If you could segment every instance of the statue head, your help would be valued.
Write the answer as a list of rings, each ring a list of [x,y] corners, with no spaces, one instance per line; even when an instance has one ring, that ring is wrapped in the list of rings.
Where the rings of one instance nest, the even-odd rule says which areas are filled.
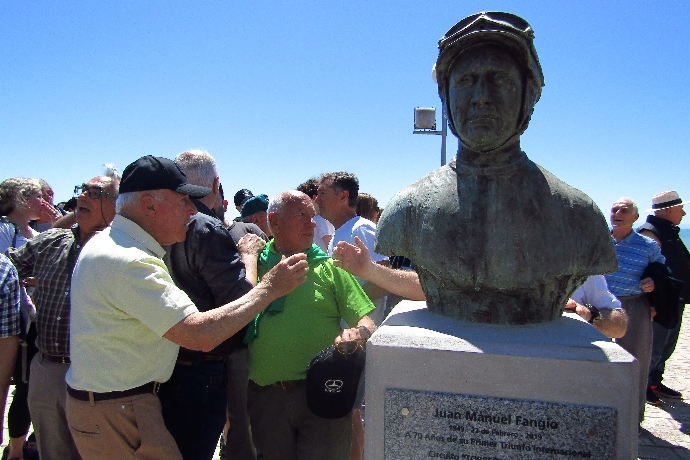
[[[521,18],[512,14],[499,12],[484,12],[465,18],[450,29],[439,42],[439,54],[435,68],[439,94],[446,107],[451,129],[465,147],[481,152],[488,152],[496,149],[519,137],[527,127],[534,107],[540,96],[544,81],[537,54],[533,44],[534,34],[530,25]]]

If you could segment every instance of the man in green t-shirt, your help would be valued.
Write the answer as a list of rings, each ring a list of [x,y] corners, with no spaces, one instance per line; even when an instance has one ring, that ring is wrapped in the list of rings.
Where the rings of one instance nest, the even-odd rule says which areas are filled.
[[[249,343],[248,365],[249,373],[248,405],[254,442],[258,450],[264,454],[264,460],[349,459],[351,439],[351,415],[334,420],[317,417],[307,408],[305,386],[306,366],[317,353],[335,342],[366,340],[376,328],[367,314],[374,310],[374,306],[352,275],[334,266],[332,261],[313,241],[315,210],[308,195],[295,191],[286,191],[271,199],[268,210],[268,221],[275,239],[268,243],[259,257],[259,278],[284,257],[305,252],[309,266],[306,282],[289,294],[274,301],[250,325],[246,339]],[[354,327],[342,330],[340,324],[342,319]]]

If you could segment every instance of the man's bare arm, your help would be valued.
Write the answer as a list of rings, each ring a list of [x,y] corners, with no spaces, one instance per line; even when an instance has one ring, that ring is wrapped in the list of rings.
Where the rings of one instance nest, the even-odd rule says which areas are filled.
[[[258,281],[258,256],[265,246],[266,242],[257,235],[248,233],[241,238],[238,242],[238,251],[241,259],[245,266],[245,279],[254,286],[256,286]]]
[[[342,342],[347,342],[361,340],[367,340],[372,335],[376,328],[375,324],[369,317],[365,315],[359,321],[356,326],[356,327],[343,330],[339,336],[335,340],[335,346]],[[362,327],[366,328],[368,330],[363,332]]]
[[[218,308],[205,312],[199,312],[191,314],[168,330],[163,337],[179,345],[192,350],[209,351],[233,335],[252,320],[275,299],[287,294],[306,280],[308,266],[305,254],[296,254],[283,260],[269,271],[258,285],[239,299]]]
[[[383,265],[372,262],[366,245],[357,237],[355,237],[356,246],[341,241],[334,249],[333,253],[335,265],[344,269],[354,275],[364,279],[392,293],[414,300],[426,300],[416,272],[392,269]]]
[[[601,308],[599,311],[601,316],[600,319],[594,322],[593,326],[609,338],[620,338],[624,336],[627,329],[628,319],[626,312],[622,309]],[[591,312],[589,308],[570,299],[566,305],[566,310],[573,311],[586,321],[590,322],[591,316]]]

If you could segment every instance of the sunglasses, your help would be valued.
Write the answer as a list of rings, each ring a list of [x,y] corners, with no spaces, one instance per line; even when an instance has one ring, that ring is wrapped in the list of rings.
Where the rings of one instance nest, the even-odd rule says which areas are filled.
[[[96,186],[89,186],[85,184],[75,186],[74,190],[74,194],[78,196],[86,192],[88,197],[92,199],[99,199],[103,197],[114,197],[118,195],[107,192],[101,188]]]

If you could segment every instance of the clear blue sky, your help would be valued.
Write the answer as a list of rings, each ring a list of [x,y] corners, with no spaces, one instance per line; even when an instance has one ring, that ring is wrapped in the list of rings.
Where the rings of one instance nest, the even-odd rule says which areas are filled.
[[[53,187],[59,200],[70,198],[72,187],[100,173],[102,163],[113,162],[121,169],[145,153],[172,158],[188,148],[204,148],[217,158],[225,190],[232,193],[243,187],[271,196],[325,171],[346,170],[359,176],[362,191],[372,193],[383,207],[397,191],[440,166],[440,137],[412,135],[413,107],[441,107],[430,72],[437,55],[437,41],[456,21],[481,10],[503,10],[521,15],[533,25],[546,85],[521,145],[529,157],[565,181],[590,195],[604,212],[622,194],[638,200],[643,210],[650,206],[653,194],[673,188],[690,200],[688,147],[690,134],[688,125],[690,66],[688,58],[690,7],[686,2],[598,1],[561,2],[539,1],[347,1],[259,1],[203,1],[1,2],[0,7],[0,61],[0,142],[1,176],[44,177]],[[451,137],[449,159],[458,141]]]

